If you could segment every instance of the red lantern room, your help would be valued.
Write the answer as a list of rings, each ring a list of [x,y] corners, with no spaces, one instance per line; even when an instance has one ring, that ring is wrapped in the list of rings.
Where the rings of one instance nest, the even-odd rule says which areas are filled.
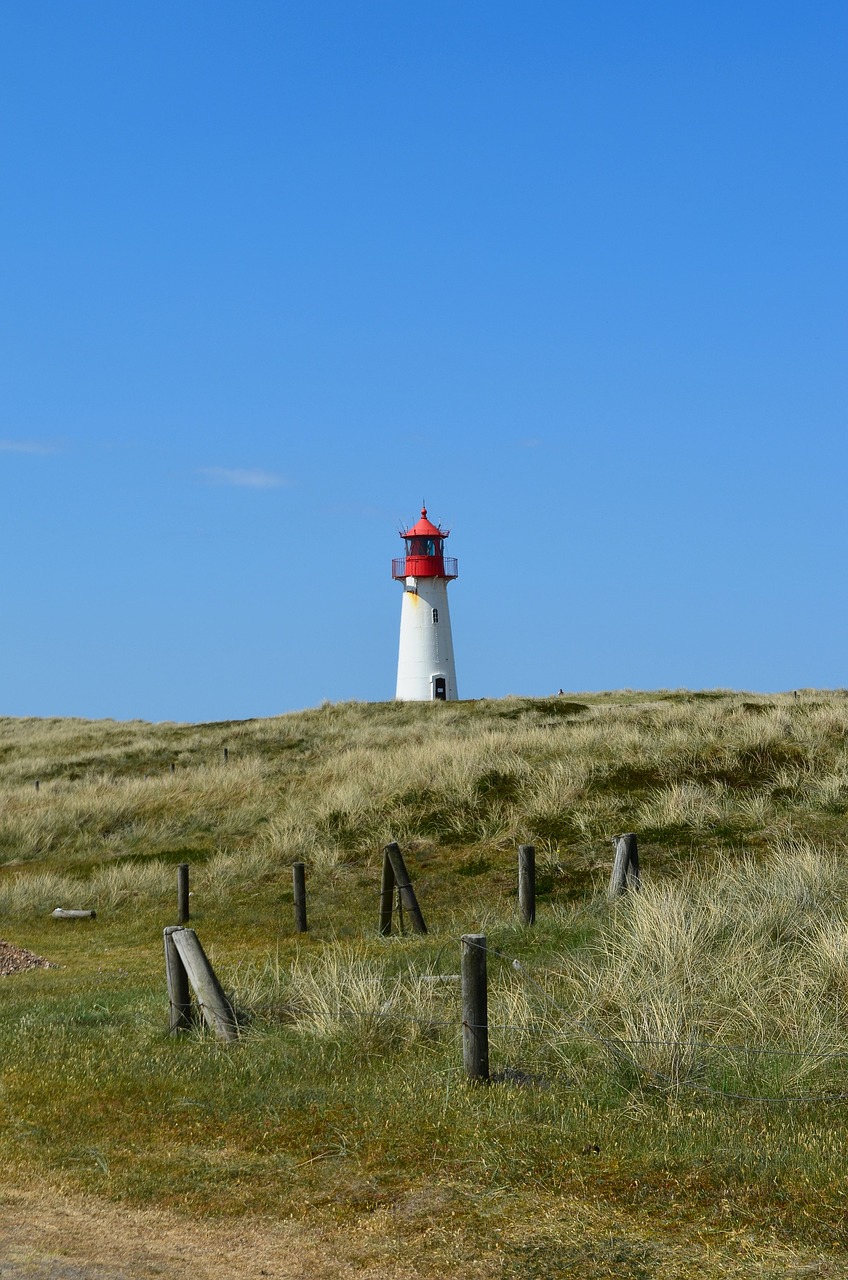
[[[444,557],[444,539],[449,536],[449,531],[442,530],[428,519],[426,507],[422,507],[420,520],[414,525],[399,535],[406,540],[406,555],[392,560],[392,577],[401,581],[409,577],[454,579],[458,574],[458,566],[456,557]]]

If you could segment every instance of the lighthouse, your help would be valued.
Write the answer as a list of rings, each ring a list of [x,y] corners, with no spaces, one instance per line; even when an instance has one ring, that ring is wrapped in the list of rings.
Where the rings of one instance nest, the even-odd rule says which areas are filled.
[[[458,696],[447,592],[448,583],[458,575],[457,559],[444,556],[444,540],[450,533],[433,524],[427,517],[427,508],[423,507],[419,521],[401,534],[406,544],[405,555],[394,559],[392,565],[393,578],[403,584],[396,699],[412,701],[457,700]]]

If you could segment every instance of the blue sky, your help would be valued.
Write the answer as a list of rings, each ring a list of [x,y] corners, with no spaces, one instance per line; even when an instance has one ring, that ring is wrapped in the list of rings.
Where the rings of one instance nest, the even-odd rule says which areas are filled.
[[[448,527],[461,572],[450,593],[461,696],[629,688],[848,686],[845,595],[847,100],[848,11],[837,3],[593,3],[331,0],[117,4],[112,0],[6,0],[0,8],[0,455],[5,603],[2,613],[2,713],[208,720],[272,714],[329,700],[392,698],[401,595],[389,572],[399,525],[415,518],[422,502]]]

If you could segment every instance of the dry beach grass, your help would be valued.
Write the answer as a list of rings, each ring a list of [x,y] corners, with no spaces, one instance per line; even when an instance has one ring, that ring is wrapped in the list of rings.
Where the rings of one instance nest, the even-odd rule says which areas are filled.
[[[121,1258],[126,1275],[181,1274],[180,1233],[198,1276],[247,1275],[264,1248],[272,1275],[316,1274],[445,1275],[462,1266],[498,1280],[555,1276],[620,1277],[848,1275],[845,1233],[848,1045],[843,1013],[848,985],[848,875],[843,842],[848,801],[848,698],[842,695],[624,694],[463,704],[326,706],[272,720],[210,726],[0,721],[0,935],[59,966],[8,977],[0,1010],[1,1145],[8,1206],[29,1196],[48,1220],[51,1187],[72,1219],[93,1196],[103,1223],[144,1222],[138,1253]],[[243,1016],[242,1042],[225,1050],[199,1032],[174,1042],[166,1036],[160,929],[174,918],[174,863],[192,863],[192,919]],[[470,1091],[462,1080],[456,983],[460,932],[488,933],[493,1065],[504,1083]],[[403,844],[430,930],[426,937],[376,937],[380,846],[391,838]],[[609,908],[603,893],[614,833],[637,830],[645,869],[644,891]],[[515,920],[515,844],[536,842],[540,893],[538,925],[528,931]],[[311,933],[293,935],[289,863],[307,863]],[[98,908],[97,920],[59,925],[48,918],[54,906]],[[47,1266],[49,1231],[26,1265]],[[252,1240],[241,1261],[225,1241]]]

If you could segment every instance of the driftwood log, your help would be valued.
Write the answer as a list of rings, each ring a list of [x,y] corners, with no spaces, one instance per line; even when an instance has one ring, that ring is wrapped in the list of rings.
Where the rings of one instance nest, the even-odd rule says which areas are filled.
[[[53,919],[62,920],[93,919],[96,918],[96,910],[85,910],[65,909],[58,907],[51,913]]]

